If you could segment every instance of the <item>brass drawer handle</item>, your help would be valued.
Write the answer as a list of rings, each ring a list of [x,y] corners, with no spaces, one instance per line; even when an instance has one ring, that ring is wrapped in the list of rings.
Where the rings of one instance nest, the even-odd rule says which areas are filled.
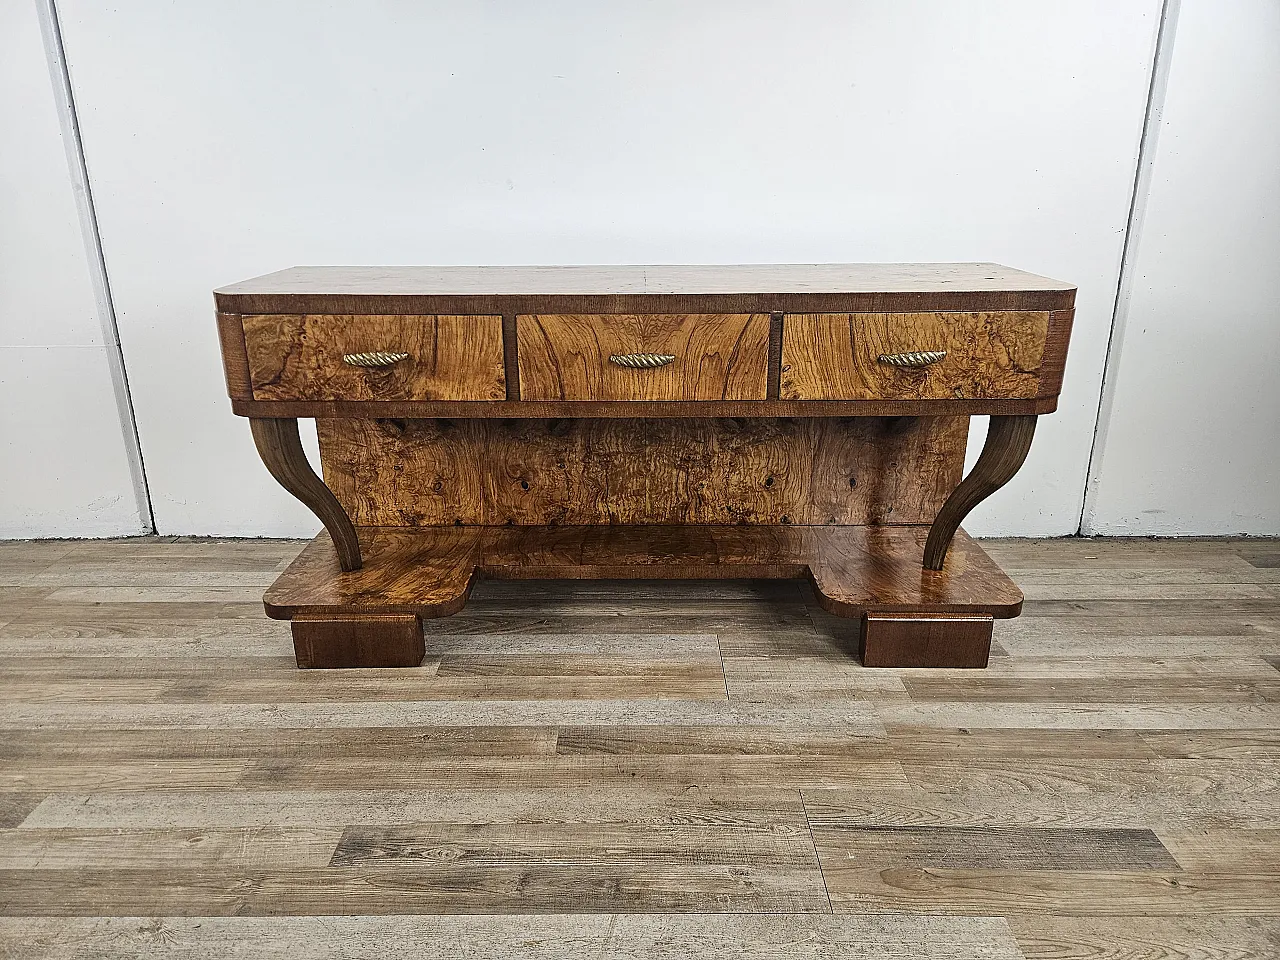
[[[355,366],[370,368],[386,368],[409,358],[409,354],[401,352],[369,352],[365,353],[349,354],[343,356],[344,363]]]
[[[884,363],[903,368],[919,368],[934,364],[945,358],[947,354],[947,350],[925,351],[892,354],[882,354],[877,357],[878,362]]]
[[[641,353],[637,354],[611,355],[608,360],[615,365],[631,368],[654,368],[663,366],[673,363],[677,358],[673,355]]]

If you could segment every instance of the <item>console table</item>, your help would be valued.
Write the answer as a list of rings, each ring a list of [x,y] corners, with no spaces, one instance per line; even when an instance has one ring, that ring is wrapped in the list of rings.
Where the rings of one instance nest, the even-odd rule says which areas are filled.
[[[215,291],[226,380],[234,414],[247,417],[264,465],[325,527],[264,595],[267,616],[290,620],[299,667],[411,666],[424,658],[422,619],[457,613],[478,578],[809,578],[826,610],[860,620],[860,655],[867,666],[986,666],[994,619],[1019,615],[1022,593],[958,526],[971,509],[1010,480],[1027,456],[1038,416],[1057,408],[1073,314],[1075,287],[1001,266],[974,264],[535,267],[296,267]],[[985,447],[970,474],[962,477],[969,417],[991,415]],[[297,418],[316,418],[324,480],[312,472],[299,441]]]

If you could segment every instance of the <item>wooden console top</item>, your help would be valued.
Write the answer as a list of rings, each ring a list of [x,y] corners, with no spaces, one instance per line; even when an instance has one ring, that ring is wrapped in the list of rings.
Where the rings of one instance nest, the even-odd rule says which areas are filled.
[[[295,267],[215,290],[229,393],[237,415],[298,417],[797,416],[1011,415],[1052,413],[1060,390],[1076,294],[1073,286],[993,263],[682,266]],[[607,363],[613,351],[673,354],[672,369],[644,374],[624,373]],[[341,367],[343,355],[379,351],[411,354],[383,377]],[[925,350],[949,351],[926,376],[879,362],[878,356]]]
[[[1070,294],[1075,286],[994,263],[874,264],[841,264],[514,266],[295,266],[215,290],[218,308],[230,312],[260,312],[278,309],[270,297],[515,297],[634,295],[713,295],[1015,293],[1030,295],[1025,308],[1054,309],[1071,303],[1060,299],[1034,300],[1035,295]]]

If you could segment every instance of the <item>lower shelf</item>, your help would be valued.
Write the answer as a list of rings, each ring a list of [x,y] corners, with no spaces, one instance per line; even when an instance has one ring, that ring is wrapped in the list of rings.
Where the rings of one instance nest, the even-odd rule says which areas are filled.
[[[569,527],[383,527],[358,529],[364,564],[359,571],[341,572],[333,545],[326,533],[313,540],[269,589],[264,599],[267,614],[276,620],[316,614],[402,613],[428,617],[448,616],[462,609],[477,576],[505,579],[785,579],[809,576],[824,608],[839,616],[860,616],[869,612],[975,615],[1006,619],[1020,614],[1023,594],[978,545],[959,530],[941,572],[921,568],[927,526],[828,526],[763,525],[601,526]]]
[[[811,578],[821,605],[839,616],[862,617],[860,650],[866,666],[985,667],[993,619],[1016,617],[1022,608],[1022,593],[976,543],[958,531],[942,571],[922,568],[927,526],[601,526],[565,527],[387,527],[358,529],[364,567],[344,573],[327,533],[315,538],[268,590],[263,602],[270,617],[291,620],[299,667],[415,666],[424,656],[421,618],[447,616],[461,610],[477,577],[535,579]]]

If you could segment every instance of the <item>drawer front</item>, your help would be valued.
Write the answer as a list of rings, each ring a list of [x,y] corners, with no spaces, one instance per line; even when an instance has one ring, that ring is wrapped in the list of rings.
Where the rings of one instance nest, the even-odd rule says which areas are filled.
[[[523,315],[516,317],[521,400],[611,401],[630,400],[762,400],[766,398],[769,332],[769,314],[706,314],[698,315]]]
[[[386,400],[489,400],[506,398],[501,318],[497,316],[256,315],[243,318],[253,397],[257,400],[353,401]]]
[[[1045,312],[934,312],[883,314],[797,314],[784,317],[780,397],[794,400],[930,399],[1029,399],[1038,396],[1049,314]]]

